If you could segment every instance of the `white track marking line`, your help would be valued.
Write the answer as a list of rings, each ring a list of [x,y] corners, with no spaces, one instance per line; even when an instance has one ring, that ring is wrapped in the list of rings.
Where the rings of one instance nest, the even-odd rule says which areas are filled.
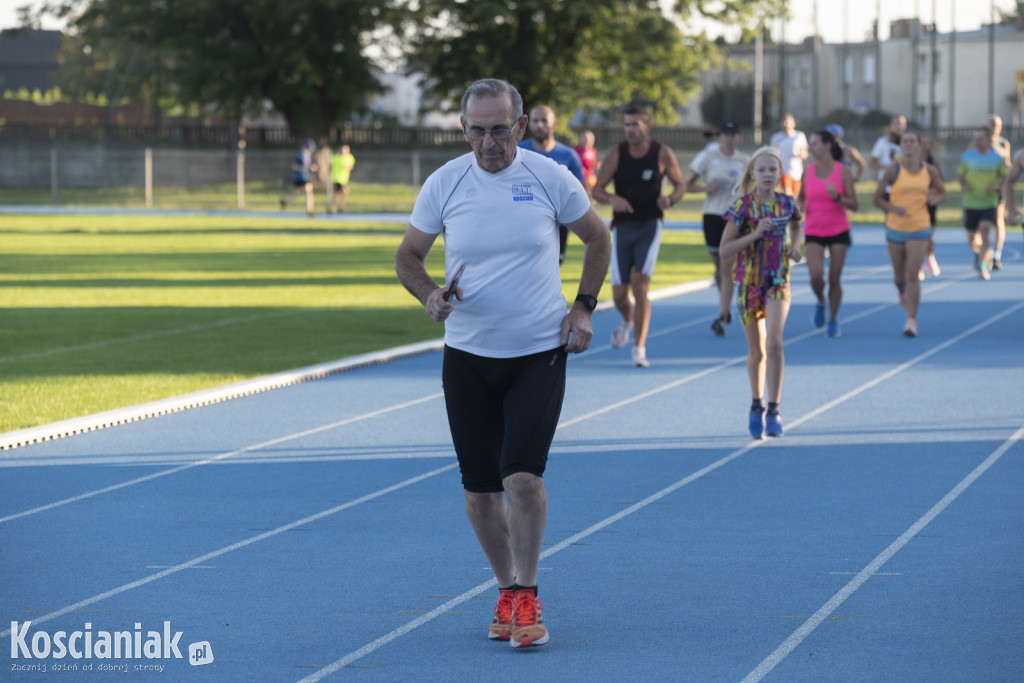
[[[117,484],[53,502],[49,504],[0,518],[0,523],[6,522],[52,509],[85,499],[201,466],[221,461],[234,456],[286,442],[363,420],[369,419],[441,398],[443,393],[440,392],[365,413],[332,423],[252,445],[189,464],[165,470]]]
[[[34,620],[35,624],[45,622],[111,597],[203,563],[225,554],[414,484],[457,467],[457,462],[420,475],[346,503],[233,544],[157,573],[46,614]],[[620,520],[641,510],[673,492],[734,460],[768,441],[757,441],[749,443],[730,454],[635,504],[542,552],[540,558],[544,559]],[[443,396],[439,393],[409,402],[259,444],[190,465],[169,470],[71,499],[67,502],[179,471],[218,460],[250,450],[315,433],[374,415],[378,415]],[[338,661],[349,663],[369,653],[428,622],[440,614],[482,592],[497,583],[492,579],[411,622],[365,646]],[[898,367],[901,372],[934,353],[1008,315],[1024,306],[1023,301],[1014,306],[933,349]],[[303,680],[318,680],[342,667],[336,663]],[[823,407],[810,414],[797,419],[792,426],[800,424],[827,409]],[[863,391],[853,391],[827,405],[832,407]],[[33,513],[29,511],[0,520],[4,521]],[[65,503],[60,501],[38,509],[48,509]],[[891,370],[880,377],[892,377],[896,372]],[[0,638],[10,635],[10,630],[0,632]],[[633,400],[639,400],[652,392],[645,392]],[[866,384],[873,386],[882,380],[878,379]]]
[[[863,569],[804,623],[743,679],[743,683],[758,683],[797,647],[825,620],[871,577],[880,573],[879,569],[963,493],[973,483],[993,465],[1014,445],[1024,437],[1024,427],[1021,427],[928,511]]]
[[[456,462],[441,468],[427,472],[345,503],[224,547],[162,571],[91,597],[76,603],[45,614],[32,620],[33,624],[43,623],[103,600],[196,566],[204,564],[210,560],[255,543],[275,536],[401,489],[450,470],[458,466]],[[11,629],[0,632],[0,639],[11,635]]]
[[[185,470],[223,460],[230,457],[343,425],[362,419],[375,416],[443,396],[442,392],[389,408],[267,442],[253,445],[198,462],[166,470],[101,489],[93,491],[1,518],[0,524],[67,504]],[[610,405],[565,421],[557,425],[560,429],[677,387],[725,368],[745,361],[746,355],[732,359]],[[866,317],[897,304],[890,303],[874,306],[844,319],[848,321]],[[822,330],[814,329],[784,341],[785,346],[822,334]],[[951,281],[935,284],[929,291],[933,291],[951,285]],[[802,420],[791,424],[790,429],[800,424]]]
[[[771,441],[763,440],[751,442],[733,452],[621,511],[543,551],[540,555],[541,561],[581,540],[641,510],[683,487],[720,468],[744,454]],[[320,680],[359,659],[392,642],[495,585],[497,580],[492,580],[475,587],[429,612],[350,653],[311,675],[301,679],[299,683],[310,683]],[[790,427],[806,422],[810,419],[922,361],[936,353],[1009,315],[1024,306],[1021,302],[962,333],[956,337],[879,376],[837,399],[797,419]],[[1023,427],[996,453],[1000,456],[1024,434]],[[976,471],[975,479],[999,458],[991,456]],[[928,521],[945,508],[948,502],[939,509],[934,508]],[[957,487],[956,491],[966,488],[970,481]],[[824,620],[826,613],[817,623]],[[592,414],[600,414],[603,410]]]

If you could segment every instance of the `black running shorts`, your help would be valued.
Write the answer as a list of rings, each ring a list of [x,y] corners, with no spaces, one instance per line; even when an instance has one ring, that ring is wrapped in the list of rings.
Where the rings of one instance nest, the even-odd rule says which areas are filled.
[[[467,491],[481,493],[503,491],[503,478],[518,472],[528,472],[541,477],[545,471],[548,453],[559,419],[565,388],[566,353],[563,347],[527,356],[507,359],[482,357],[446,346],[444,350],[442,376],[446,406],[451,433],[462,476],[463,486]]]
[[[723,216],[711,214],[703,214],[703,229],[706,245],[710,253],[718,253],[721,240],[727,220]]]
[[[974,232],[980,228],[981,223],[986,222],[991,223],[994,228],[996,221],[996,207],[984,209],[964,209],[963,213],[964,219],[965,227],[968,232]]]
[[[852,244],[851,233],[849,229],[835,235],[825,236],[809,235],[805,233],[804,237],[805,243],[817,244],[825,247],[829,247],[834,244],[848,246]]]

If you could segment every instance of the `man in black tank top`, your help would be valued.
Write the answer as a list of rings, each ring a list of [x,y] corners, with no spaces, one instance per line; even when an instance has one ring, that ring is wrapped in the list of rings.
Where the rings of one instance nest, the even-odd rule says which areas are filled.
[[[593,190],[593,198],[599,202],[613,205],[612,285],[614,302],[624,320],[612,335],[611,344],[615,349],[625,346],[632,329],[634,338],[632,358],[636,367],[648,367],[645,344],[650,318],[649,285],[660,245],[663,212],[681,199],[685,190],[685,178],[671,149],[649,138],[650,118],[643,106],[631,105],[624,112],[623,122],[627,140],[612,148],[603,160],[598,178]],[[672,194],[662,195],[662,182],[666,176],[673,186]],[[608,193],[607,186],[614,180],[615,194]],[[632,289],[634,302],[629,301]]]

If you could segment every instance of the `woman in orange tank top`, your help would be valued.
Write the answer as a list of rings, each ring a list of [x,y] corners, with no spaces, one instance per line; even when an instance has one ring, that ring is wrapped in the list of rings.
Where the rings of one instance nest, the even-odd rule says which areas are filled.
[[[899,161],[888,168],[878,184],[873,203],[886,212],[886,233],[889,255],[893,266],[894,282],[898,290],[900,304],[908,312],[903,334],[908,337],[917,337],[916,319],[920,301],[920,283],[918,274],[927,255],[930,236],[930,219],[927,207],[936,205],[946,200],[946,191],[938,169],[924,161],[924,152],[919,134],[914,131],[907,131],[901,136]]]

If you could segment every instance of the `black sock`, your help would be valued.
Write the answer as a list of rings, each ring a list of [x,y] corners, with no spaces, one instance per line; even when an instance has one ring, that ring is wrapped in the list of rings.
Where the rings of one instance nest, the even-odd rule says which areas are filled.
[[[762,399],[756,398],[752,400],[751,408],[751,412],[764,412],[765,408]]]
[[[513,585],[506,588],[503,588],[499,586],[499,590],[502,591],[514,591],[515,587],[514,583]]]
[[[768,414],[779,414],[779,402],[769,402],[767,410]]]
[[[514,591],[527,590],[531,590],[534,594],[536,598],[538,591],[538,586],[523,586],[516,583],[513,588]]]

